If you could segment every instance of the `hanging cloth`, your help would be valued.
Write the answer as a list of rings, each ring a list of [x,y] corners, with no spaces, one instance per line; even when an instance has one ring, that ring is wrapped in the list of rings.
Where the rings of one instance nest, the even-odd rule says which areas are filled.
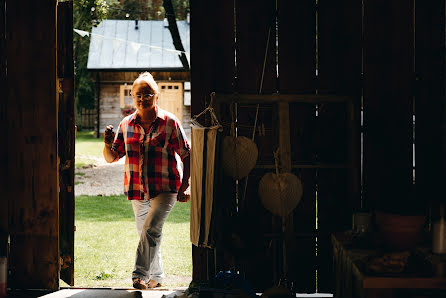
[[[213,218],[214,211],[216,207],[214,198],[218,190],[217,176],[216,173],[220,154],[219,150],[222,137],[222,126],[220,125],[212,107],[214,93],[211,93],[211,104],[202,112],[191,119],[191,138],[192,142],[191,157],[191,204],[190,227],[190,240],[196,246],[209,247],[213,247],[216,238],[214,229]],[[206,113],[210,112],[212,125],[207,127],[198,123],[197,118]]]

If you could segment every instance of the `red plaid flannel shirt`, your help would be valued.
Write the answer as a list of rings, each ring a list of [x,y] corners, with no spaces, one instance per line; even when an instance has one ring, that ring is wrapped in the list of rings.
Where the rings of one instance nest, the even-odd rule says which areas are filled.
[[[178,168],[179,158],[184,159],[190,152],[190,146],[182,126],[174,115],[158,107],[157,117],[151,126],[147,134],[141,125],[136,112],[124,118],[119,125],[112,148],[118,155],[115,161],[126,155],[125,166],[124,186],[125,194],[129,200],[140,200],[152,198],[163,192],[170,192],[177,193],[181,184],[182,174]]]

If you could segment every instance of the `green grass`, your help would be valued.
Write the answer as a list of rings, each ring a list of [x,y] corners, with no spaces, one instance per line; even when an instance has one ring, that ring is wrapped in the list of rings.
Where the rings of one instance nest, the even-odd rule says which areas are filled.
[[[94,163],[94,160],[84,157],[86,156],[103,157],[103,138],[94,138],[93,131],[80,131],[76,133],[75,150],[75,166],[76,168],[88,165]]]
[[[98,197],[94,196],[77,196],[76,201],[75,226],[76,224],[75,241],[75,287],[131,287],[131,276],[138,239],[131,203],[123,196]],[[164,226],[162,243],[161,247],[166,281],[164,285],[171,288],[188,286],[192,272],[191,244],[189,238],[189,227],[190,203],[177,203],[168,218]]]

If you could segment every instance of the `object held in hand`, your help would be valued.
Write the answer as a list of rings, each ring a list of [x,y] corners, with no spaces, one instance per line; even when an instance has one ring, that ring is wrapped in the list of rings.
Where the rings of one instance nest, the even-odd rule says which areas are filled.
[[[182,194],[184,195],[179,195],[178,197],[178,201],[180,202],[184,202],[184,203],[189,201],[190,199],[190,195],[188,194]]]
[[[112,144],[115,136],[115,133],[113,131],[113,127],[114,126],[110,125],[108,126],[107,126],[104,132],[104,143],[108,144]]]

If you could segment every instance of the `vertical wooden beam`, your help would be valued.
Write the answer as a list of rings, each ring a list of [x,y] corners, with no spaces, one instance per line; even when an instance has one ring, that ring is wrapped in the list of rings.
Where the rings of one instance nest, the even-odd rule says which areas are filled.
[[[413,1],[406,1],[364,0],[364,133],[364,183],[366,199],[376,208],[390,212],[419,212],[413,203],[412,181],[412,109],[414,74]]]
[[[315,92],[316,66],[316,19],[315,6],[316,2],[311,0],[297,1],[278,0],[278,25],[279,29],[278,36],[279,43],[278,56],[279,82],[279,89],[280,93],[305,93],[310,94]]]
[[[334,284],[332,283],[331,252],[330,233],[337,231],[342,231],[350,228],[353,206],[360,206],[360,99],[362,88],[361,84],[362,34],[362,6],[361,1],[351,0],[331,1],[327,0],[318,0],[318,78],[317,89],[319,94],[328,94],[347,95],[352,97],[352,103],[330,104],[322,104],[318,106],[317,129],[316,133],[317,139],[316,149],[319,162],[331,164],[342,164],[344,168],[332,169],[319,169],[317,174],[318,194],[318,292],[332,292]]]
[[[198,115],[210,102],[210,92],[230,93],[234,91],[234,73],[235,69],[234,46],[234,1],[216,1],[190,0],[191,16],[191,116]],[[214,253],[208,253],[208,248],[193,247],[193,280],[198,281],[213,277],[209,270],[217,271],[231,268],[219,268],[227,265],[221,258],[225,253],[215,254],[220,259],[212,260]],[[233,180],[224,177],[222,182],[223,188],[217,199],[214,198],[214,204],[218,205],[222,214],[229,214],[233,205],[230,201],[235,201],[235,185]],[[215,216],[216,225],[220,225],[225,218]],[[225,230],[218,238],[219,246],[224,233],[231,233]],[[229,204],[222,204],[222,198]],[[210,268],[214,263],[216,268]]]
[[[415,69],[417,76],[417,89],[415,102],[416,112],[415,139],[416,147],[416,171],[417,201],[429,201],[435,204],[433,211],[437,211],[438,203],[445,203],[446,196],[438,192],[438,186],[442,185],[446,172],[446,138],[445,73],[445,1],[424,1],[416,0],[415,5],[415,62]]]
[[[6,0],[1,0],[0,3],[0,90],[2,90],[3,96],[7,98],[8,90],[6,67],[6,35],[5,12]],[[7,256],[8,227],[8,208],[9,196],[7,195],[0,199],[0,256]],[[1,146],[0,153],[2,166],[0,168],[0,188],[6,190],[8,189],[8,169],[7,146]],[[5,98],[0,101],[0,126],[7,128],[8,100]],[[9,129],[4,130],[6,140],[8,140]]]
[[[265,50],[268,47],[263,80],[262,93],[274,93],[277,89],[276,82],[276,78],[275,25],[275,0],[264,0],[260,1],[252,0],[245,0],[243,1],[237,1],[236,8],[237,13],[236,17],[237,43],[237,91],[241,93],[259,93],[262,76],[265,57]]]
[[[264,0],[260,1],[252,0],[236,0],[236,71],[237,77],[235,90],[240,93],[273,93],[277,91],[276,57],[276,0]],[[240,222],[246,222],[256,223],[260,228],[255,234],[244,233],[243,241],[261,244],[250,246],[251,253],[244,256],[242,268],[247,280],[251,283],[256,290],[261,291],[271,286],[274,282],[273,277],[274,255],[262,245],[262,241],[268,241],[263,235],[276,229],[280,231],[280,220],[274,219],[272,224],[271,216],[262,206],[258,197],[258,182],[265,172],[261,170],[251,172],[247,178],[240,181],[239,205],[241,205],[238,216],[242,218]],[[245,129],[238,129],[238,134],[252,138],[256,114],[257,105],[239,105],[237,119],[239,125]],[[262,111],[269,111],[265,114],[274,118],[271,112],[271,105],[259,105],[259,114],[262,118]],[[278,139],[278,135],[271,134],[272,139],[267,140],[273,145],[266,145],[267,148],[274,147]],[[264,141],[256,136],[255,140],[261,152],[264,148],[259,146]],[[261,120],[269,130],[272,119]],[[256,214],[261,214],[262,210],[264,213],[262,217],[256,217]],[[246,189],[246,197],[242,197]],[[246,224],[243,229],[247,230]]]
[[[59,208],[58,201],[58,121],[57,116],[58,102],[56,80],[56,0],[35,1],[25,0],[20,2],[8,1],[6,17],[8,70],[8,120],[7,131],[14,132],[8,135],[7,151],[9,183],[7,197],[11,198],[9,210],[11,241],[11,255],[10,263],[12,275],[10,286],[17,288],[59,289],[59,250],[58,227]]]
[[[60,278],[70,285],[74,286],[74,218],[75,214],[74,183],[75,131],[74,90],[74,71],[73,48],[73,1],[58,2],[57,13],[57,65],[59,84],[59,111],[58,117],[59,145],[58,149],[60,161],[59,174],[59,184],[60,188],[59,199],[59,211],[60,255],[62,262],[61,267]]]
[[[279,0],[278,5],[278,50],[279,92],[285,94],[294,93],[303,93],[314,94],[316,90],[315,86],[316,72],[316,12],[315,8],[316,2],[311,0],[299,1],[293,1]],[[315,272],[315,249],[314,226],[316,213],[315,208],[315,176],[316,172],[312,169],[292,169],[293,173],[301,179],[304,187],[304,194],[299,204],[287,222],[287,242],[288,278],[294,281],[297,292],[314,292],[316,279]],[[314,161],[313,140],[313,132],[315,116],[315,105],[294,103],[289,105],[289,122],[291,161],[294,164],[310,163]],[[294,232],[302,236],[297,239],[289,235],[290,231],[294,237]]]

